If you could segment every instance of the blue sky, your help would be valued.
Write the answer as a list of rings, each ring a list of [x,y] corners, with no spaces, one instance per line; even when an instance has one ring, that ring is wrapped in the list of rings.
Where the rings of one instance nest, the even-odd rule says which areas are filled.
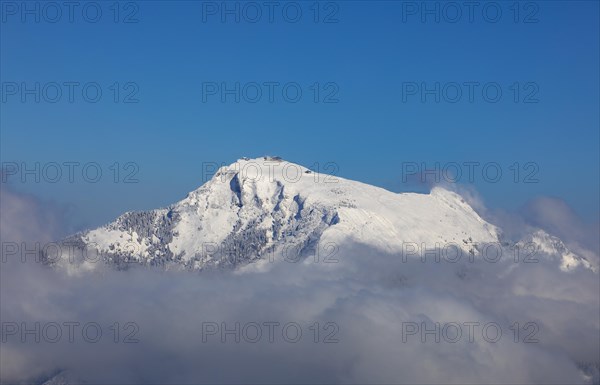
[[[442,3],[426,3],[440,9],[439,21],[421,9],[421,2],[381,1],[297,2],[287,6],[288,16],[282,15],[283,2],[274,10],[273,22],[268,22],[268,7],[257,3],[263,17],[253,24],[254,11],[244,3],[226,2],[231,9],[240,8],[239,24],[234,15],[221,13],[222,2],[174,2],[146,1],[117,3],[111,2],[91,2],[86,17],[76,8],[71,23],[64,8],[60,18],[42,3],[28,2],[32,10],[38,3],[40,22],[32,14],[22,15],[21,2],[2,2],[0,40],[2,93],[1,114],[1,160],[22,165],[74,162],[99,164],[104,174],[99,183],[89,183],[76,174],[74,184],[64,176],[56,183],[12,180],[16,188],[66,206],[79,226],[103,224],[124,211],[155,208],[172,203],[203,183],[202,162],[230,163],[243,156],[255,157],[270,154],[308,166],[335,162],[341,176],[398,191],[423,190],[418,185],[403,182],[403,162],[429,166],[469,162],[499,165],[504,175],[493,184],[476,169],[474,183],[461,183],[476,188],[490,207],[516,209],[540,194],[562,198],[587,220],[599,220],[599,82],[599,2],[481,2],[488,13],[476,8],[470,22],[462,1],[460,18]],[[234,87],[236,82],[250,92],[236,104],[231,95],[203,93],[209,83]],[[81,86],[93,82],[103,91],[98,103],[87,102],[81,95]],[[408,94],[409,85],[432,87],[440,86],[440,103],[435,103],[435,95]],[[495,104],[481,96],[483,85],[499,86],[503,96]],[[282,97],[281,88],[287,84],[300,88],[303,94],[295,104]],[[137,164],[136,183],[122,183],[128,162]],[[14,93],[10,85],[32,87],[40,83],[40,102],[20,88]],[[264,82],[278,82],[272,104],[265,94]],[[478,82],[472,103],[466,96],[464,82]],[[78,82],[72,104],[67,99],[65,82]],[[47,101],[57,82],[63,95],[55,104]],[[254,104],[243,99],[255,97],[253,84],[261,85],[262,97]],[[117,162],[121,171],[115,184],[109,166]],[[523,183],[524,176],[534,170],[537,183]],[[97,7],[103,12],[97,23],[90,22]],[[515,161],[521,171],[515,184],[513,172]],[[297,22],[292,22],[296,9],[303,11]],[[456,98],[455,85],[460,85],[462,96]],[[123,103],[127,95],[139,102]],[[497,8],[503,13],[492,23]],[[523,168],[533,162],[536,168]]]

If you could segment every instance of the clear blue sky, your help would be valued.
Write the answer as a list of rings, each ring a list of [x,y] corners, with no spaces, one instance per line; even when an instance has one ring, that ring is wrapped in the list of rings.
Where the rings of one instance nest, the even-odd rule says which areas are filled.
[[[474,185],[491,207],[514,209],[539,194],[563,198],[586,220],[597,220],[599,211],[599,46],[599,10],[598,1],[548,1],[518,4],[518,16],[513,2],[496,2],[483,16],[481,7],[474,10],[472,23],[465,7],[454,24],[455,10],[440,5],[440,23],[431,15],[413,14],[413,2],[385,2],[347,1],[318,4],[317,24],[313,1],[298,2],[303,15],[293,24],[295,5],[287,7],[287,20],[282,14],[283,1],[274,11],[272,24],[268,19],[268,7],[259,4],[262,18],[254,24],[255,10],[240,4],[240,23],[231,15],[211,12],[223,3],[139,1],[133,4],[120,3],[116,24],[114,2],[98,2],[102,15],[99,22],[91,23],[96,8],[89,6],[87,20],[78,7],[69,23],[66,7],[55,24],[55,9],[39,9],[39,24],[31,14],[21,15],[21,2],[2,2],[0,77],[4,85],[1,109],[1,157],[3,162],[98,162],[105,175],[99,183],[88,183],[77,177],[74,183],[15,183],[15,187],[68,206],[80,225],[98,225],[127,210],[151,209],[172,203],[203,183],[202,162],[230,163],[243,156],[277,155],[305,166],[335,162],[341,176],[399,191],[414,190],[420,187],[402,181],[402,162],[433,163],[497,162],[504,172],[499,183],[490,183],[477,174]],[[297,104],[285,101],[278,87],[272,104],[264,94],[258,103],[234,103],[232,95],[222,104],[219,95],[203,95],[203,83],[299,83],[304,94]],[[444,85],[469,81],[500,84],[503,94],[499,103],[486,102],[477,88],[472,104],[464,93],[457,103],[405,94],[402,89],[410,82]],[[103,92],[99,103],[85,102],[78,87],[72,104],[64,93],[58,103],[34,102],[33,95],[12,94],[6,84],[45,84],[71,82],[98,82]],[[115,162],[139,164],[138,184],[113,183],[108,166]],[[512,163],[536,162],[538,183],[513,183]],[[134,91],[139,103],[123,103],[123,98]],[[121,90],[116,104],[111,86],[117,81]],[[322,99],[335,90],[336,103],[323,103]],[[497,23],[492,22],[497,4],[503,13]],[[318,104],[310,86],[319,82]],[[518,103],[514,102],[514,83],[519,85]],[[537,99],[538,103],[523,103],[527,96]]]

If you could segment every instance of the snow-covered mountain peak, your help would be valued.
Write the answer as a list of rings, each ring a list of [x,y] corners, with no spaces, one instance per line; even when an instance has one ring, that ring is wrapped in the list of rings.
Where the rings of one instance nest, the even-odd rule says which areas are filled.
[[[589,260],[584,257],[574,253],[558,238],[549,234],[543,230],[537,229],[522,240],[517,245],[525,248],[527,247],[535,251],[535,254],[544,255],[557,260],[560,264],[560,269],[564,271],[571,271],[580,266],[598,272],[598,267],[593,264],[594,260]]]
[[[70,240],[80,245],[97,249],[105,261],[121,264],[123,260],[153,265],[182,266],[198,269],[246,264],[265,257],[280,254],[282,249],[292,248],[298,256],[308,256],[315,253],[323,245],[349,245],[360,244],[379,251],[402,254],[409,242],[420,250],[444,247],[451,244],[472,254],[479,244],[499,242],[500,230],[483,220],[459,194],[439,187],[434,188],[429,194],[407,193],[396,193],[371,185],[313,171],[300,165],[285,161],[277,157],[262,157],[253,159],[244,158],[218,169],[210,180],[178,202],[166,208],[143,212],[130,212],[124,214],[108,225],[73,236]]]

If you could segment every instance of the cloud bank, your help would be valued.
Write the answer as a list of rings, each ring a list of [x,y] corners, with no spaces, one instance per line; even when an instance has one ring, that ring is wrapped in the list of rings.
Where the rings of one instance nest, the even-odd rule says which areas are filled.
[[[72,275],[33,262],[23,263],[14,257],[1,264],[2,383],[41,383],[61,372],[86,383],[513,383],[599,383],[600,289],[598,274],[582,267],[564,273],[553,259],[540,258],[538,263],[526,264],[504,259],[494,264],[483,260],[455,262],[412,259],[405,262],[400,256],[384,254],[356,244],[341,245],[335,257],[338,263],[324,263],[311,257],[299,262],[265,262],[236,271],[175,272],[144,268],[116,271],[108,268],[93,274]],[[22,196],[2,187],[2,240],[48,241],[63,234],[60,215],[32,197]],[[585,226],[556,200],[534,201],[521,219],[521,226],[555,226],[554,233],[594,254],[590,232],[576,231],[575,225]],[[511,216],[505,223],[518,222]]]

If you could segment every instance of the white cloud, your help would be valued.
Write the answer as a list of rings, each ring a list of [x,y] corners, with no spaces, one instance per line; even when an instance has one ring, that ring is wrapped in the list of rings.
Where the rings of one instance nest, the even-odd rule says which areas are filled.
[[[458,263],[404,262],[399,256],[377,253],[357,245],[342,245],[335,264],[278,262],[237,275],[229,272],[165,272],[141,267],[119,272],[108,269],[96,273],[74,276],[33,263],[23,264],[14,258],[1,265],[1,322],[33,323],[98,322],[104,333],[99,343],[86,342],[78,332],[70,344],[66,334],[56,343],[22,343],[17,335],[6,336],[0,359],[3,383],[38,380],[64,369],[91,383],[239,383],[243,382],[346,383],[577,383],[585,380],[576,363],[599,363],[598,341],[600,337],[599,275],[581,267],[565,274],[552,259],[540,259],[540,263],[528,265],[503,261],[498,263],[462,261]],[[50,218],[39,201],[13,193],[7,202],[3,191],[2,223],[17,223],[3,238],[50,240],[62,230],[46,226]],[[456,343],[421,341],[420,334],[403,336],[403,322],[429,325],[472,322],[500,324],[503,334],[497,343],[486,342],[479,327],[471,344],[465,334]],[[282,326],[293,321],[301,326],[303,334],[298,343],[289,343],[277,328],[274,343],[269,343],[266,326],[258,343],[232,341],[233,335],[223,344],[219,334],[202,336],[205,322],[226,322],[228,327],[276,322]],[[131,321],[140,327],[135,336],[140,343],[121,343],[131,329],[124,330],[125,323]],[[523,329],[526,322],[535,322],[537,343],[522,342],[533,329]],[[114,331],[108,328],[116,322],[120,325],[119,343],[113,343]],[[519,322],[519,342],[514,342],[514,332],[509,326]],[[319,322],[318,342],[314,343],[314,323]],[[328,336],[340,342],[323,343]],[[597,365],[594,378],[587,381],[599,381]],[[553,221],[542,216],[540,221]]]

